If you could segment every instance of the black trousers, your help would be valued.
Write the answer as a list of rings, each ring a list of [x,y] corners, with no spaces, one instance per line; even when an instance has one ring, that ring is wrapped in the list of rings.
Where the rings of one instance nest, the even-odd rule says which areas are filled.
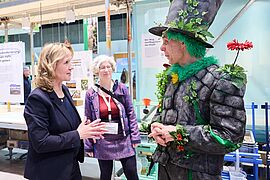
[[[120,159],[120,161],[122,165],[124,173],[127,179],[128,180],[139,180],[137,172],[136,158],[135,156],[131,156],[126,158]],[[100,180],[111,180],[113,165],[113,160],[98,160],[101,173],[100,176]]]

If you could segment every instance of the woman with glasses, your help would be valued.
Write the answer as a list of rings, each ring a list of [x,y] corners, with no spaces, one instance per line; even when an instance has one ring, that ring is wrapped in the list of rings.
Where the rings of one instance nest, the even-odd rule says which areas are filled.
[[[28,127],[29,145],[28,153],[25,168],[24,177],[31,180],[78,180],[82,179],[78,161],[83,162],[84,158],[84,146],[83,139],[90,138],[103,138],[102,134],[105,132],[105,124],[99,121],[95,121],[89,124],[85,119],[82,123],[78,113],[74,105],[70,94],[66,86],[61,83],[64,81],[69,81],[71,78],[71,73],[72,69],[71,60],[73,56],[73,51],[70,45],[57,43],[53,43],[45,45],[40,54],[38,65],[38,72],[36,80],[36,89],[32,91],[27,101],[24,112],[24,116]]]
[[[101,119],[101,121],[106,123],[106,127],[107,131],[104,135],[104,139],[87,139],[85,143],[85,149],[88,155],[97,158],[98,160],[101,173],[99,178],[102,180],[111,180],[113,165],[113,160],[120,160],[122,165],[125,176],[129,180],[138,180],[136,164],[135,149],[136,145],[140,143],[140,136],[136,118],[131,98],[125,85],[116,81],[112,80],[112,74],[115,69],[115,58],[104,55],[100,55],[94,59],[92,68],[93,72],[98,78],[98,86],[93,86],[87,91],[85,101],[85,116],[92,121],[95,120]],[[114,94],[113,98],[108,91]]]

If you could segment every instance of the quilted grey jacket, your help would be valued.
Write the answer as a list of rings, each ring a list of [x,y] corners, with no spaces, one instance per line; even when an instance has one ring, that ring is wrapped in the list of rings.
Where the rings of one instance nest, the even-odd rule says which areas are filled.
[[[235,144],[243,142],[245,131],[246,117],[243,98],[245,91],[245,86],[240,89],[234,85],[228,76],[216,71],[218,67],[217,65],[212,65],[200,71],[195,75],[179,83],[179,85],[174,85],[170,82],[166,90],[163,102],[163,110],[161,114],[156,116],[155,120],[159,119],[163,124],[170,125],[174,125],[178,124],[182,125],[187,129],[189,136],[189,142],[184,146],[185,150],[192,153],[191,157],[186,158],[186,152],[179,152],[172,146],[167,146],[167,148],[158,148],[153,156],[154,161],[164,165],[169,161],[178,166],[196,171],[213,175],[220,175],[223,167],[224,155],[230,151],[229,149],[219,143],[212,137],[207,129],[210,126],[213,132],[224,140],[228,140]],[[184,100],[184,96],[189,95],[188,87],[192,81],[196,83],[196,89],[198,100],[200,113],[207,125],[196,125],[196,114],[193,106],[191,103]]]

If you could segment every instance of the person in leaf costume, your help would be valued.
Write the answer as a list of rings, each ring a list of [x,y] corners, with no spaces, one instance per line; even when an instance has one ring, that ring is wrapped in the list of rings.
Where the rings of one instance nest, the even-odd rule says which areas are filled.
[[[178,179],[185,180],[189,179],[214,180],[221,179],[221,174],[223,167],[224,155],[239,148],[245,135],[246,115],[243,98],[245,93],[246,83],[245,73],[243,76],[234,76],[233,73],[228,73],[217,65],[218,60],[212,56],[206,57],[206,48],[214,48],[211,44],[207,43],[207,37],[212,37],[212,35],[208,30],[214,19],[218,10],[224,0],[172,0],[170,6],[165,25],[161,26],[157,26],[149,29],[150,33],[158,36],[162,36],[163,42],[161,49],[165,54],[171,65],[164,73],[159,80],[158,94],[160,105],[158,113],[154,116],[149,136],[154,138],[158,146],[152,157],[153,161],[159,163],[158,178],[161,180],[173,180]],[[232,65],[231,71],[235,65]]]

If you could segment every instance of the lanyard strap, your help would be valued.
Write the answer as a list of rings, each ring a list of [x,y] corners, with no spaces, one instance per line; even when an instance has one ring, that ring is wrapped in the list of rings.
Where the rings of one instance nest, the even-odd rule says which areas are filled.
[[[108,109],[108,119],[110,123],[112,119],[111,105],[110,103],[111,101],[111,96],[108,96],[109,100],[108,102],[107,98],[101,93],[99,93],[103,99]]]
[[[119,98],[112,92],[108,90],[96,83],[95,82],[95,86],[96,86],[104,92],[109,95],[113,98],[120,102],[120,103],[124,104],[122,100]]]

